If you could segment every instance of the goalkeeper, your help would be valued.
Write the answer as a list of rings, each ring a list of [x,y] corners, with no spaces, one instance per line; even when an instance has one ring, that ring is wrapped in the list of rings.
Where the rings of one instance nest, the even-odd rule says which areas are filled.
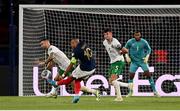
[[[151,49],[148,43],[145,39],[141,38],[141,33],[138,31],[134,33],[134,38],[133,38],[129,40],[128,41],[125,46],[122,50],[122,53],[126,53],[126,60],[129,64],[130,62],[130,80],[128,81],[133,87],[133,79],[135,75],[135,73],[139,66],[140,67],[141,67],[144,72],[144,74],[148,79],[150,83],[150,87],[151,86],[153,91],[156,96],[159,96],[155,88],[155,84],[152,75],[151,77],[151,73],[149,71],[148,61],[150,53],[151,53]],[[131,86],[130,89],[131,87],[129,94],[128,93],[127,97],[132,96],[133,92],[133,88]]]
[[[40,41],[40,43],[41,47],[47,50],[48,54],[48,59],[45,61],[35,61],[40,65],[47,65],[47,69],[50,70],[51,70],[53,65],[57,64],[59,66],[59,70],[58,73],[54,79],[55,81],[59,81],[62,80],[63,77],[61,76],[63,75],[65,71],[68,67],[70,63],[70,61],[64,53],[55,46],[51,45],[48,39],[44,39]],[[52,86],[52,88],[51,92],[46,95],[48,97],[52,97],[56,98],[57,96],[57,88],[59,87],[56,87]],[[93,93],[91,92],[93,91],[88,88],[84,86],[81,86],[81,91],[86,92]],[[70,76],[72,72],[73,68],[68,72],[67,71],[66,76]]]

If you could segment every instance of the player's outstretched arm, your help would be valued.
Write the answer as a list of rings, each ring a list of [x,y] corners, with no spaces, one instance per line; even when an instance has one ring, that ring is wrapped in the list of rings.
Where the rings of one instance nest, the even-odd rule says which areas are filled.
[[[52,68],[55,64],[55,62],[54,61],[50,61],[47,65],[46,68],[49,70],[53,69]]]
[[[40,58],[38,59],[36,59],[33,63],[36,65],[40,65],[41,66],[45,65],[45,61]]]
[[[120,54],[127,54],[128,53],[128,49],[124,47],[120,50]]]
[[[70,72],[72,69],[74,64],[70,63],[70,64],[67,68],[65,72],[63,73],[62,77],[65,78],[68,72]]]
[[[74,63],[75,65],[77,61],[75,57],[72,57],[70,65],[68,66],[66,70],[62,76],[63,78],[66,77],[67,73],[71,71],[72,70]]]
[[[131,59],[128,54],[125,54],[125,56],[127,63],[130,63],[131,61]]]
[[[53,57],[53,53],[51,53],[48,57],[48,58],[45,62],[45,64],[47,64],[53,60],[54,58]]]
[[[132,39],[128,40],[124,47],[122,48],[120,52],[121,54],[125,54],[129,53],[128,49],[130,49],[131,44],[131,40]]]
[[[53,54],[50,54],[50,55],[46,61],[38,59],[39,60],[34,61],[34,63],[39,65],[42,66],[47,64],[48,66],[49,62],[51,62],[53,59]]]

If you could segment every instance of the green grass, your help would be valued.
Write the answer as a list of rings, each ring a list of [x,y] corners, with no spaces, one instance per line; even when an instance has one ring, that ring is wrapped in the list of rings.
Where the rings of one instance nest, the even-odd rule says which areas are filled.
[[[59,97],[56,99],[52,98],[40,97],[0,97],[0,110],[4,110],[9,109],[7,110],[16,109],[16,110],[23,109],[27,109],[31,110],[35,109],[40,110],[46,109],[44,110],[54,110],[67,109],[71,110],[72,109],[76,110],[80,109],[85,110],[120,110],[124,109],[129,110],[140,110],[138,109],[147,110],[176,110],[180,109],[180,97],[163,97],[159,98],[155,97],[138,97],[124,98],[124,101],[122,102],[115,102],[113,101],[114,97],[102,97],[100,101],[96,101],[95,98],[96,97],[89,97],[82,96],[79,102],[80,103],[74,104],[71,103],[72,97]]]

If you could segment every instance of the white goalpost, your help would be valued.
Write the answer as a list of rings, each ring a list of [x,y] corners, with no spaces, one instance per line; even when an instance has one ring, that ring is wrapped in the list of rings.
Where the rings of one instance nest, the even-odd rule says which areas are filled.
[[[132,38],[132,33],[137,30],[142,32],[143,37],[149,42],[153,51],[152,52],[150,60],[150,65],[152,69],[152,74],[157,83],[162,79],[163,75],[168,74],[173,76],[180,75],[180,48],[179,44],[180,30],[180,5],[19,5],[19,96],[35,96],[33,95],[41,96],[47,93],[51,90],[51,86],[47,84],[47,82],[41,79],[40,74],[45,67],[37,67],[34,63],[34,61],[40,58],[45,60],[47,57],[47,52],[40,47],[39,42],[42,38],[48,38],[52,44],[56,46],[66,54],[71,59],[71,50],[69,42],[70,38],[74,37],[78,37],[79,39],[88,43],[94,52],[97,66],[96,71],[89,79],[82,84],[92,88],[97,88],[101,91],[101,95],[110,96],[114,95],[114,88],[108,84],[108,78],[109,58],[102,44],[103,40],[102,32],[104,28],[111,28],[113,32],[113,37],[117,38],[124,46],[128,39]],[[177,85],[174,83],[179,81],[166,79],[162,82],[161,86],[156,87],[161,94],[173,96],[172,92],[177,92]],[[152,91],[149,85],[142,84],[136,87],[137,91],[136,93],[145,93],[146,96]],[[62,86],[59,91],[59,95],[64,96],[73,94],[73,90],[71,86]],[[121,81],[127,82],[129,77],[128,74],[129,66],[127,63],[122,75]],[[138,75],[135,82],[146,79],[139,70]],[[121,88],[122,95],[127,95],[129,89],[125,88]],[[55,67],[53,71],[54,76],[57,71]],[[88,95],[87,93],[82,95]]]

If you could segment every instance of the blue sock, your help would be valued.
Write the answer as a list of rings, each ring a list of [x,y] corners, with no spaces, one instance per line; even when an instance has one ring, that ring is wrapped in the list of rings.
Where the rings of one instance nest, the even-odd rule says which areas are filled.
[[[48,83],[56,87],[57,86],[56,81],[54,81],[50,79],[46,80],[48,81]]]
[[[133,83],[133,80],[129,79],[128,82],[129,83]]]
[[[74,100],[71,102],[76,103],[80,100],[80,97],[78,96],[74,96],[73,99]]]
[[[156,92],[155,85],[153,78],[154,77],[150,77],[149,80],[151,86],[153,90],[153,92]]]

